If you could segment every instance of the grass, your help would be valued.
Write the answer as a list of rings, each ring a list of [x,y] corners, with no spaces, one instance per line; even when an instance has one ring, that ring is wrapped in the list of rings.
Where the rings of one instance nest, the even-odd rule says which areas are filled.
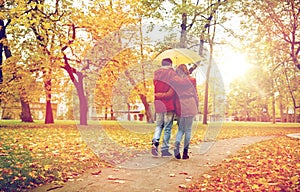
[[[6,120],[0,122],[0,188],[4,191],[25,191],[32,188],[49,183],[54,182],[61,184],[67,181],[76,180],[77,177],[91,168],[110,166],[121,162],[141,152],[148,152],[154,130],[155,125],[142,122],[124,122],[124,123],[112,121],[90,122],[90,126],[77,126],[75,121],[58,121],[54,124],[46,125],[41,121],[37,121],[33,123],[22,123],[18,121],[12,121]],[[213,126],[209,126],[196,123],[193,128],[193,132],[192,143],[199,143],[206,139],[221,139],[247,136],[270,135],[282,136],[286,134],[300,132],[300,124],[283,124],[257,123],[245,123],[235,122],[233,123],[217,124]],[[177,126],[173,130],[171,144],[174,140]]]

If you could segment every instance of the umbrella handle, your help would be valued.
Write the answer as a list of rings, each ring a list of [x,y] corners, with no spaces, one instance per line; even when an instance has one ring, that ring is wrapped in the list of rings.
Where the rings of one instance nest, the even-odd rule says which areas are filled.
[[[196,63],[195,65],[194,63],[193,66],[189,69],[189,73],[192,74],[192,73],[197,67]]]

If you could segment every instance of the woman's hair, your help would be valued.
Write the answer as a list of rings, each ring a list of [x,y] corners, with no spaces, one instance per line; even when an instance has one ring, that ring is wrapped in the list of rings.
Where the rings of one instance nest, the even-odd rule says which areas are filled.
[[[176,69],[177,74],[182,77],[188,76],[190,74],[188,68],[187,70],[187,66],[184,64],[180,64]]]

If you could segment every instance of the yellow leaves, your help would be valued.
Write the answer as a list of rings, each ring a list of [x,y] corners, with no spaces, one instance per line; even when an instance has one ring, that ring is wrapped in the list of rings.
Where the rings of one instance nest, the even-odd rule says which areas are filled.
[[[34,170],[30,172],[29,171],[28,175],[33,178],[36,179],[38,174],[36,170],[35,172]]]
[[[51,165],[44,165],[44,170],[48,171],[51,167]]]
[[[43,24],[45,29],[50,29],[51,27],[51,23],[47,22],[46,22],[44,23]]]
[[[298,175],[296,175],[290,178],[290,179],[293,185],[299,185],[300,183],[300,177],[299,179],[300,176]]]
[[[104,163],[99,161],[92,151],[81,141],[79,131],[73,126],[65,126],[64,128],[57,126],[55,128],[44,126],[46,127],[34,127],[18,128],[0,128],[0,137],[1,141],[0,146],[0,169],[0,186],[5,186],[10,189],[17,187],[21,188],[25,186],[30,188],[36,186],[41,183],[47,183],[60,181],[64,181],[64,182],[79,176],[82,173],[88,168],[104,166]]]
[[[224,161],[214,169],[214,171],[208,174],[204,174],[201,178],[199,182],[189,187],[192,191],[193,188],[217,191],[242,191],[299,191],[299,177],[300,173],[299,164],[299,141],[287,138],[288,137],[279,137],[274,139],[262,142],[249,146],[242,150],[236,155]]]
[[[260,189],[258,188],[260,187],[256,184],[255,184],[250,187],[254,190]]]
[[[31,125],[30,127],[0,128],[0,185],[25,187],[33,187],[39,185],[54,182],[56,183],[69,181],[73,181],[89,168],[102,167],[107,166],[111,163],[119,163],[132,157],[138,152],[146,150],[148,151],[153,134],[153,124],[119,124],[110,122],[103,125],[102,129],[89,127],[84,131],[78,132],[77,127],[68,125],[66,126],[39,126]],[[212,167],[213,171],[205,174],[200,178],[201,182],[197,184],[201,190],[214,191],[214,189],[223,189],[227,191],[233,191],[237,190],[244,191],[270,191],[291,189],[289,191],[297,191],[299,184],[300,167],[299,154],[299,141],[284,137],[279,138],[249,146],[235,156],[229,158],[223,161],[221,165]],[[114,177],[107,180],[121,183],[125,182],[125,180]],[[186,175],[186,181],[194,180],[190,177],[187,172],[179,172],[178,175]],[[91,173],[96,176],[101,174],[101,169]],[[201,134],[193,136],[193,140],[203,136],[203,131]],[[99,155],[99,160],[88,147],[89,146],[94,149],[95,154]],[[175,173],[170,173],[169,177],[175,177]],[[188,190],[187,186],[181,190]],[[241,132],[245,131],[241,128]]]
[[[204,174],[203,177],[207,179],[210,179],[212,176],[208,174]]]

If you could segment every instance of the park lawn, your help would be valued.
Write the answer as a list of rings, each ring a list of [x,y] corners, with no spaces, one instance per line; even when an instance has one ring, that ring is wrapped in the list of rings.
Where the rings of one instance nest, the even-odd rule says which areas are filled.
[[[25,125],[14,125],[11,127],[5,127],[0,129],[0,189],[7,191],[25,190],[48,183],[54,182],[61,183],[70,180],[72,180],[90,168],[102,166],[106,166],[105,162],[100,162],[97,157],[87,146],[82,140],[76,126],[72,125],[52,125],[29,124]]]
[[[236,154],[224,160],[221,164],[213,166],[210,172],[203,175],[192,184],[184,189],[181,188],[180,191],[186,191],[190,192],[199,191],[258,191],[300,191],[300,139],[294,139],[284,136],[280,136],[272,139],[254,144],[243,148]]]
[[[41,122],[33,123],[22,123],[14,121],[0,121],[0,188],[4,191],[12,191],[25,190],[49,183],[55,182],[62,185],[64,182],[74,180],[89,169],[97,167],[104,167],[119,163],[135,155],[136,152],[148,152],[152,137],[155,125],[138,122],[118,123],[120,122],[102,122],[100,127],[98,122],[92,122],[90,126],[77,126],[73,121],[65,122],[58,121],[52,125],[45,125]],[[246,136],[269,135],[275,135],[279,136],[291,133],[300,132],[300,128],[299,124],[278,124],[274,125],[267,123],[231,123],[219,124],[211,128],[200,123],[195,123],[193,131],[192,143],[199,143],[204,140],[208,136],[212,136],[218,139],[230,138]],[[177,125],[174,125],[172,140],[176,132]]]

